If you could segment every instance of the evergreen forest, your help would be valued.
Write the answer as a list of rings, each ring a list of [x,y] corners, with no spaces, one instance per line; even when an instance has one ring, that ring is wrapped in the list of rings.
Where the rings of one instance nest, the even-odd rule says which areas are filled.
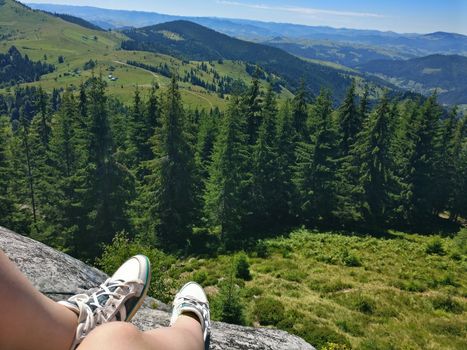
[[[381,234],[391,229],[423,233],[453,231],[467,215],[467,134],[466,117],[459,114],[455,108],[447,110],[437,104],[437,96],[396,99],[387,94],[369,104],[367,93],[357,97],[354,85],[349,88],[341,105],[334,108],[332,92],[325,89],[312,100],[303,84],[292,99],[279,102],[272,87],[262,87],[257,78],[239,95],[230,96],[226,110],[191,110],[182,101],[176,79],[162,92],[155,83],[147,94],[135,89],[132,103],[127,107],[108,94],[102,77],[94,76],[75,90],[55,91],[52,95],[39,88],[17,88],[14,93],[0,98],[0,214],[2,225],[23,233],[91,262],[102,254],[104,248],[121,232],[146,244],[176,255],[202,254],[252,248],[259,239],[281,235],[299,226],[312,229]]]

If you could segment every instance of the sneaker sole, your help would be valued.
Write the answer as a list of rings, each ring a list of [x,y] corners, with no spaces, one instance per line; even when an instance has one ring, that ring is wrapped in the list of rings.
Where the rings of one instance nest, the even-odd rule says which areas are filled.
[[[135,306],[131,309],[125,320],[127,322],[131,321],[131,320],[137,312],[143,303],[148,291],[150,285],[151,277],[151,265],[149,260],[145,255],[144,257],[148,266],[148,268],[146,278],[146,282],[144,288],[138,301]]]

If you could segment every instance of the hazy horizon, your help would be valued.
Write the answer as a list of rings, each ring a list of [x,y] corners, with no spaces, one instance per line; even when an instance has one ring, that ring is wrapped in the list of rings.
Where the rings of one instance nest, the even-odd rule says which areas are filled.
[[[207,0],[200,3],[194,0],[173,0],[168,3],[151,3],[141,0],[130,1],[126,0],[117,2],[108,0],[101,0],[98,5],[92,0],[27,0],[24,4],[43,4],[85,6],[106,9],[151,12],[179,16],[202,17],[217,17],[231,19],[241,19],[304,25],[367,30],[390,31],[398,33],[417,33],[422,34],[440,31],[467,35],[467,2],[455,0],[446,4],[431,0],[425,1],[418,0],[409,2],[398,0],[387,2],[376,2],[369,0],[362,0],[347,2],[343,0],[313,1],[296,0],[288,1],[286,6],[280,1],[275,0],[253,1]]]

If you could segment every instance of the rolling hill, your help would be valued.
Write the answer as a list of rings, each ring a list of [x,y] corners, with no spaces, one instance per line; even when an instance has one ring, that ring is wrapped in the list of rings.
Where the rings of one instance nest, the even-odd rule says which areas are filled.
[[[374,30],[362,30],[301,25],[285,23],[274,23],[249,20],[203,17],[191,17],[173,16],[150,12],[114,10],[93,7],[44,4],[30,4],[31,7],[49,11],[69,14],[83,18],[106,29],[125,27],[143,27],[176,20],[188,20],[210,28],[228,35],[252,41],[261,42],[269,41],[279,37],[293,43],[300,44],[303,40],[312,41],[324,41],[343,44],[358,49],[364,44],[371,56],[388,50],[396,53],[403,58],[408,58],[416,56],[424,56],[437,53],[467,55],[467,36],[453,33],[438,32],[427,34],[385,32]],[[331,61],[341,63],[337,61],[340,57],[337,53],[331,56]],[[365,59],[359,63],[369,60]]]
[[[428,94],[435,90],[438,91],[440,101],[449,104],[467,104],[467,57],[456,55],[432,55],[408,60],[375,60],[359,66],[359,70],[379,75],[399,86],[403,88],[416,91],[421,93]]]
[[[349,74],[333,68],[304,61],[279,49],[233,38],[197,24],[187,21],[174,21],[166,23],[142,28],[124,30],[123,33],[131,39],[122,43],[122,49],[157,52],[177,57],[186,60],[229,60],[242,61],[259,65],[267,71],[283,78],[289,88],[296,89],[299,85],[302,78],[312,93],[317,94],[322,87],[329,87],[339,101],[342,97],[350,83]]]
[[[109,93],[126,103],[130,101],[136,84],[143,90],[149,90],[153,82],[157,82],[163,89],[170,79],[162,75],[141,68],[128,65],[127,61],[143,62],[152,66],[166,65],[173,71],[178,71],[182,77],[193,70],[205,81],[213,81],[214,70],[209,73],[199,71],[200,62],[185,63],[175,58],[155,53],[124,51],[120,49],[121,42],[127,38],[119,32],[110,32],[83,27],[83,23],[72,23],[54,15],[34,10],[13,0],[0,0],[0,54],[6,54],[14,45],[24,58],[26,54],[32,61],[55,66],[55,71],[40,77],[40,81],[22,83],[20,86],[41,86],[48,91],[68,87],[75,88],[94,73],[106,76],[111,72],[118,80],[108,80]],[[203,88],[187,82],[180,82],[182,96],[186,104],[194,108],[209,108],[216,106],[223,108],[225,100]],[[230,62],[225,62],[214,71],[222,77],[227,76],[247,84],[252,80],[245,70],[245,64]],[[96,63],[94,69],[85,69],[86,62],[91,60]],[[0,89],[0,93],[8,93],[7,88]],[[284,91],[285,96],[290,96],[290,92]]]

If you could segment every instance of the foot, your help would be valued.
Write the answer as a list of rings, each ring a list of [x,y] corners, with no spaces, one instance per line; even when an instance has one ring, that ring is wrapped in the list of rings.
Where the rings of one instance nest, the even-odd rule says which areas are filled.
[[[59,303],[74,311],[78,316],[78,325],[74,341],[71,349],[75,349],[94,328],[101,324],[113,321],[130,321],[143,302],[150,284],[151,270],[149,259],[142,255],[137,255],[126,261],[115,273],[100,286],[98,290],[90,295],[84,294],[79,294]]]
[[[184,314],[187,315],[194,315],[199,320],[203,334],[203,338],[205,343],[205,349],[209,349],[210,331],[211,325],[209,303],[202,287],[198,284],[194,282],[187,282],[179,291],[175,297],[173,304],[173,308],[170,326],[174,325],[180,315]]]

